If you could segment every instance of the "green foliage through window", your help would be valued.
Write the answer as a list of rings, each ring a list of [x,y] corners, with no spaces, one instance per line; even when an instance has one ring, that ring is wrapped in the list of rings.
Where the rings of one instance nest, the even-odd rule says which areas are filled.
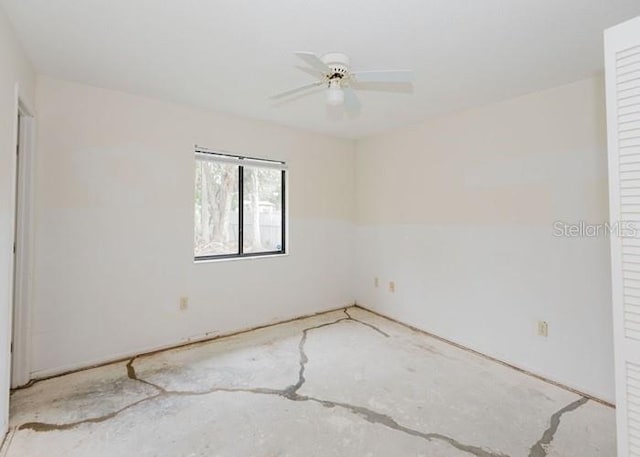
[[[284,252],[284,189],[285,171],[279,168],[261,166],[254,161],[231,163],[197,158],[195,166],[195,215],[194,252],[196,259],[257,255]]]

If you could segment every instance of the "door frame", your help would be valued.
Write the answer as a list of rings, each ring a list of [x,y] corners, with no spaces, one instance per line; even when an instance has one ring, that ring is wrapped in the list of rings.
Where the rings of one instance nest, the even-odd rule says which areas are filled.
[[[15,86],[15,111],[14,152],[12,161],[11,212],[11,243],[16,242],[16,249],[10,267],[10,340],[13,344],[13,348],[10,347],[11,371],[11,387],[13,388],[26,384],[30,381],[31,367],[31,324],[32,320],[33,260],[34,233],[33,229],[35,152],[35,111],[32,105],[21,92],[19,84]],[[16,239],[16,232],[21,235]]]

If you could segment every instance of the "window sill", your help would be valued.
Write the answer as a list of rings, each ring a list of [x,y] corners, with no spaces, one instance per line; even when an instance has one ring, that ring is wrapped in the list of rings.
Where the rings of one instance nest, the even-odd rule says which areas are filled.
[[[235,261],[240,261],[253,260],[275,258],[286,257],[290,256],[288,252],[283,253],[271,254],[264,255],[244,256],[231,257],[214,259],[194,259],[194,264],[200,264],[213,263]]]

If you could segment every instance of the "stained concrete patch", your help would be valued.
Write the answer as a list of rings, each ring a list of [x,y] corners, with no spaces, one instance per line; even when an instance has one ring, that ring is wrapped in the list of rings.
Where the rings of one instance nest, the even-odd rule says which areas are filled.
[[[124,362],[83,371],[39,382],[28,388],[15,391],[11,396],[10,426],[15,426],[26,422],[69,423],[99,417],[109,414],[156,393],[154,388],[128,378]]]
[[[326,456],[339,455],[370,456],[397,455],[457,457],[463,455],[481,457],[527,456],[532,457],[589,456],[612,456],[613,416],[610,409],[591,408],[592,402],[556,387],[355,308],[266,329],[131,360],[128,364],[115,365],[122,373],[94,370],[62,378],[62,384],[44,382],[22,392],[30,401],[15,402],[13,424],[19,426],[4,449],[3,457],[110,456]],[[106,378],[109,392],[125,391],[130,401],[101,406],[94,393],[103,389]],[[65,410],[81,404],[82,415]],[[59,396],[59,405],[51,408],[50,400]],[[34,411],[48,420],[34,421]],[[584,433],[602,435],[597,439],[589,439]],[[566,419],[575,417],[583,418],[576,423]]]

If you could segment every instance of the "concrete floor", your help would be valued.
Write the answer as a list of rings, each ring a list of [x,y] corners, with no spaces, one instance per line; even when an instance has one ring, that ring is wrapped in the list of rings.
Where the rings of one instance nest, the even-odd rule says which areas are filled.
[[[559,457],[615,457],[615,410],[359,309],[351,308],[206,343],[198,344],[43,381],[12,394],[11,431],[0,453],[0,457],[194,457],[198,456],[233,457],[353,456],[496,457],[500,456]]]

